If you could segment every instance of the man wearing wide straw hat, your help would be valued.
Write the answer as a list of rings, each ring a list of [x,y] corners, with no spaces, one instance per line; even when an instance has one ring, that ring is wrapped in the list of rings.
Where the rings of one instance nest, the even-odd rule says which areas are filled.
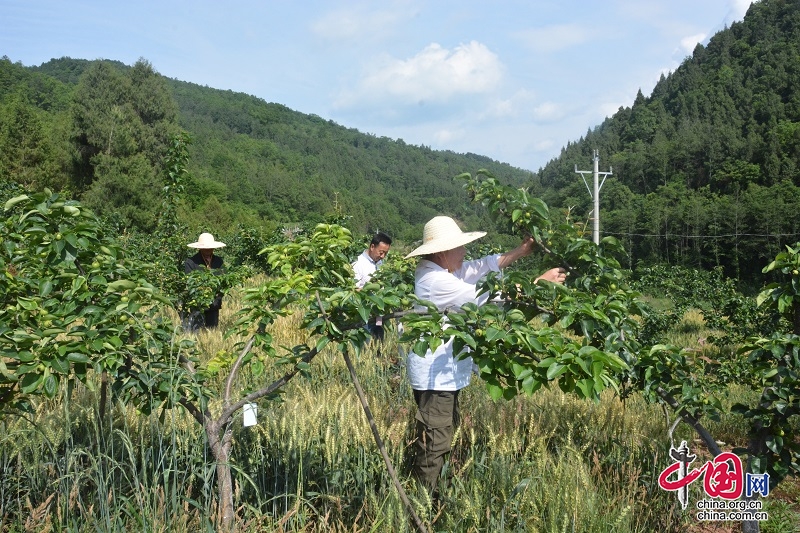
[[[196,254],[185,261],[184,269],[187,274],[196,270],[205,268],[219,273],[223,271],[223,259],[214,255],[214,249],[225,247],[225,243],[216,241],[211,233],[201,233],[196,242],[190,243],[186,246],[199,250]],[[204,310],[195,310],[190,313],[185,328],[194,331],[201,327],[212,328],[217,327],[219,322],[219,311],[222,305],[222,294],[218,293],[210,307]]]
[[[424,358],[410,353],[407,359],[407,372],[418,408],[412,474],[431,492],[435,491],[446,455],[450,452],[454,429],[459,422],[458,403],[458,391],[469,384],[473,365],[471,356],[457,359],[453,351],[452,337],[434,351],[428,350]],[[486,302],[488,294],[477,295],[476,283],[489,272],[497,272],[533,252],[534,240],[528,237],[516,248],[508,252],[464,262],[466,252],[464,245],[484,236],[487,232],[463,232],[452,218],[438,215],[424,225],[422,244],[405,257],[422,256],[415,272],[415,293],[417,297],[435,304],[439,310],[456,309],[470,302],[480,305]],[[553,268],[537,278],[561,284],[566,276],[565,269]]]

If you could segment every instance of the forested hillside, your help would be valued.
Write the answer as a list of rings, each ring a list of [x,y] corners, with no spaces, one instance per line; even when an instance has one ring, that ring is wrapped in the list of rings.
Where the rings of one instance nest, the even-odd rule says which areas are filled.
[[[753,4],[743,20],[716,34],[705,47],[700,44],[675,72],[662,77],[650,96],[642,95],[562,150],[561,155],[534,174],[482,156],[439,151],[365,133],[249,95],[214,89],[163,77],[144,58],[131,68],[118,62],[60,58],[32,68],[0,59],[0,176],[33,188],[46,186],[68,192],[125,228],[150,229],[158,217],[163,176],[160,160],[176,131],[188,131],[192,140],[182,216],[190,226],[212,228],[222,235],[240,225],[273,227],[286,222],[313,222],[335,212],[349,217],[355,231],[385,230],[406,241],[416,238],[421,224],[437,212],[455,215],[472,227],[487,226],[483,211],[471,206],[451,177],[486,167],[506,184],[528,187],[559,212],[569,211],[576,222],[590,224],[591,200],[575,168],[590,170],[594,151],[599,150],[601,170],[614,169],[601,192],[601,233],[619,237],[630,252],[627,265],[662,262],[705,268],[722,266],[727,274],[744,279],[759,278],[761,266],[800,236],[800,161],[800,3],[784,0],[765,0]]]
[[[170,139],[181,128],[191,136],[189,168],[192,178],[186,185],[184,219],[223,233],[239,224],[252,225],[287,222],[314,222],[335,211],[351,217],[353,229],[366,232],[380,229],[401,237],[417,238],[419,224],[444,211],[468,220],[480,215],[452,179],[457,174],[488,168],[507,183],[520,185],[530,180],[530,173],[479,155],[438,151],[364,133],[248,95],[164,78],[145,59],[130,68],[117,62],[60,58],[36,67],[24,67],[5,57],[0,63],[0,99],[4,126],[0,142],[9,147],[0,164],[2,175],[31,187],[67,188],[101,214],[112,216],[121,226],[149,230],[157,218],[161,185],[156,167]],[[28,140],[32,131],[39,141]]]
[[[614,169],[601,192],[601,232],[619,236],[632,252],[631,261],[659,261],[705,267],[722,265],[731,276],[756,276],[772,256],[800,238],[800,159],[800,3],[791,0],[764,0],[751,6],[743,21],[713,36],[706,47],[699,45],[674,73],[663,76],[648,98],[640,93],[631,107],[623,108],[578,141],[564,148],[559,158],[546,165],[537,175],[537,189],[552,206],[575,206],[578,213],[588,213],[590,208],[588,192],[574,169],[591,169],[592,150],[599,150],[601,170]]]
[[[262,216],[279,219],[302,220],[332,211],[336,202],[342,212],[354,217],[357,227],[386,230],[401,235],[410,224],[422,224],[436,214],[447,211],[467,218],[472,211],[463,192],[452,182],[452,177],[462,172],[473,172],[481,168],[489,168],[505,181],[519,185],[530,179],[531,174],[474,154],[461,154],[408,145],[402,141],[362,133],[353,129],[348,129],[314,115],[304,115],[282,106],[237,93],[210,90],[188,83],[174,81],[170,84],[181,111],[180,122],[196,139],[192,160],[195,175],[226,186],[231,200],[252,206]]]

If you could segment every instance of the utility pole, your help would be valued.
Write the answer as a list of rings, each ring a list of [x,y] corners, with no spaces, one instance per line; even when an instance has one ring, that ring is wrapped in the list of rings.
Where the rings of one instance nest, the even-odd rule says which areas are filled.
[[[595,244],[599,244],[600,238],[600,220],[599,193],[604,183],[607,176],[612,174],[612,169],[610,166],[608,172],[599,172],[599,152],[595,149],[593,161],[593,187],[590,188],[586,179],[586,175],[591,171],[579,171],[575,164],[575,172],[581,174],[588,191],[593,201],[593,209],[592,213],[593,223],[593,240]],[[599,175],[603,174],[603,180],[599,183]]]

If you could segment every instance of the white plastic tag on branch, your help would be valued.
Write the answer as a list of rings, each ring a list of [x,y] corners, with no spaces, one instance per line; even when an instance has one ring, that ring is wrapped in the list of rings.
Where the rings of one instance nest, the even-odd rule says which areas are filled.
[[[243,406],[243,426],[246,427],[256,425],[257,421],[256,422],[257,408],[257,404],[253,403],[248,403]]]

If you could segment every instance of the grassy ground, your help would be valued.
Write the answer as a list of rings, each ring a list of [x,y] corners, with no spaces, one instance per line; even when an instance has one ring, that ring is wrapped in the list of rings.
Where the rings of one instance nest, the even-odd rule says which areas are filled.
[[[455,438],[454,451],[443,473],[446,483],[440,501],[433,501],[409,479],[404,463],[412,436],[414,405],[394,335],[390,332],[384,345],[373,345],[352,357],[382,438],[417,511],[431,531],[618,532],[739,531],[739,524],[698,523],[691,506],[683,512],[674,495],[658,488],[657,475],[670,463],[668,429],[671,421],[658,406],[649,405],[636,395],[623,400],[609,393],[597,404],[578,400],[553,388],[507,402],[492,402],[477,378],[462,394],[463,421]],[[0,532],[43,531],[214,531],[215,470],[200,427],[182,411],[144,417],[129,407],[116,404],[111,419],[97,424],[97,391],[81,388],[52,402],[42,402],[30,417],[0,421]],[[286,386],[279,401],[259,403],[257,426],[242,427],[241,412],[235,420],[232,464],[236,480],[237,527],[239,531],[321,532],[326,531],[413,531],[374,442],[340,353],[328,350],[313,360],[310,378],[297,377]],[[771,520],[761,525],[766,533],[800,531],[800,484],[790,479],[764,501]],[[231,348],[236,338],[224,338],[221,332],[232,324],[239,301],[234,297],[226,299],[220,330],[199,332],[196,339],[203,352],[212,355]],[[729,448],[744,441],[741,419],[732,414],[707,425]],[[702,322],[689,315],[675,333],[677,341],[704,351]],[[275,344],[289,347],[304,340],[295,319],[286,319],[274,327]],[[286,370],[275,366],[257,380],[246,374],[238,385],[243,389],[263,386]],[[701,447],[687,429],[680,426],[674,438],[688,440],[698,452]],[[725,402],[740,400],[745,392],[732,388]],[[701,488],[692,486],[690,502],[702,498]]]

